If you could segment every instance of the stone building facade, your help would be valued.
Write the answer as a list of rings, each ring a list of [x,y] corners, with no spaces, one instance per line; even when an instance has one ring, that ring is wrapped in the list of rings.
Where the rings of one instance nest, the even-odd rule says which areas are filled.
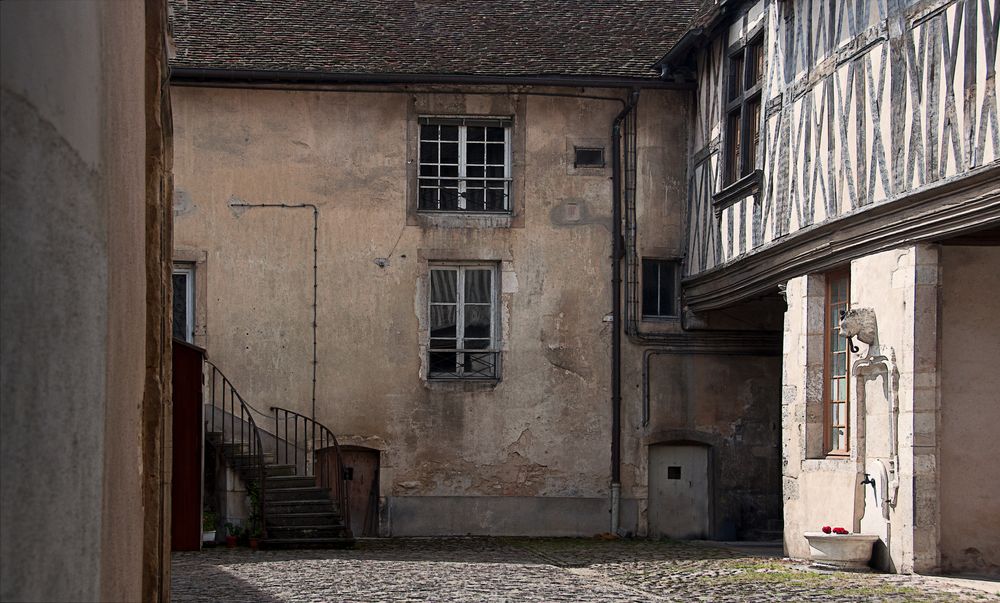
[[[392,32],[397,38],[355,64],[333,44],[317,57],[249,41],[241,57],[228,57],[211,45],[220,29],[251,37],[253,15],[235,18],[206,6],[176,6],[174,30],[178,43],[173,82],[176,143],[175,261],[194,283],[191,336],[258,410],[277,404],[315,417],[335,431],[341,444],[374,453],[378,460],[378,533],[385,535],[482,534],[587,535],[603,532],[684,536],[759,537],[780,525],[778,337],[734,323],[687,332],[681,322],[677,287],[684,250],[689,83],[662,82],[652,67],[695,13],[684,3],[673,16],[648,5],[639,11],[531,4],[535,23],[566,44],[560,56],[539,32],[524,32],[525,54],[477,68],[475,56],[426,58],[430,73],[381,72],[383,58],[461,14],[481,8],[382,3],[379,10],[403,11],[414,23]],[[619,456],[615,452],[612,264],[614,187],[617,183],[627,229],[623,230]],[[678,525],[660,499],[684,493],[669,491],[668,468],[680,466],[679,453],[697,466],[694,521]],[[625,48],[602,24],[623,20],[636,32],[640,23],[659,24]],[[457,167],[467,179],[450,191],[445,171]],[[337,6],[326,16],[338,23],[358,17]],[[315,354],[313,346],[313,285],[316,291]],[[489,15],[495,27],[507,27],[502,15]],[[622,147],[620,166],[612,158],[616,143]],[[653,292],[643,300],[642,274]],[[406,55],[419,68],[425,56]],[[256,70],[279,62],[282,69]]]

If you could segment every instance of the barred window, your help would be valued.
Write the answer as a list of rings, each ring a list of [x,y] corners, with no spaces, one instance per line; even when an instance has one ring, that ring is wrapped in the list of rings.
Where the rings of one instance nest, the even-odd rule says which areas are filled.
[[[422,211],[479,212],[506,213],[510,211],[511,153],[511,120],[507,118],[478,118],[420,117],[419,167],[418,180],[419,188],[418,209]]]

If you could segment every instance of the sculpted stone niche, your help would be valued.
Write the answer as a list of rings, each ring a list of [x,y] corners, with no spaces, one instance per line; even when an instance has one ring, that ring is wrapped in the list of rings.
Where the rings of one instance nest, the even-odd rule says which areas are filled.
[[[852,364],[852,373],[855,378],[857,409],[859,460],[864,472],[863,489],[866,483],[872,485],[872,492],[864,491],[864,506],[856,511],[856,522],[863,532],[881,535],[885,546],[876,547],[876,566],[886,566],[888,557],[886,549],[891,538],[890,521],[890,509],[895,507],[899,484],[898,471],[898,442],[899,376],[894,348],[880,345],[877,316],[873,308],[853,308],[843,313],[838,332],[847,339],[852,352],[857,353],[861,350],[852,343],[855,338],[868,347],[862,356]],[[877,384],[881,380],[881,389]]]

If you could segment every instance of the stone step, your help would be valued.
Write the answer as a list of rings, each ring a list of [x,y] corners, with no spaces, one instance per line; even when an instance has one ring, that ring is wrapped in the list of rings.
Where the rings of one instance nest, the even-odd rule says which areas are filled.
[[[308,487],[268,488],[265,492],[266,499],[269,503],[281,501],[292,501],[323,500],[329,502],[329,491],[325,489],[312,486]]]
[[[328,526],[340,526],[342,522],[341,516],[337,513],[331,511],[321,512],[279,513],[274,513],[267,511],[267,524],[270,526],[280,527],[301,526],[317,525]]]
[[[248,449],[248,445],[241,443],[236,443],[233,442],[229,443],[217,444],[220,449],[228,456],[238,456],[246,454]]]
[[[227,455],[227,458],[232,465],[237,467],[244,466],[256,466],[259,460],[258,455],[242,454],[236,454],[232,455]],[[262,455],[264,464],[269,465],[275,464],[275,458],[273,454],[267,453]]]
[[[303,526],[270,526],[267,530],[269,538],[282,539],[304,539],[327,538],[342,538],[346,536],[346,530],[344,525],[305,525]]]
[[[266,484],[268,490],[275,488],[291,488],[316,487],[315,478],[310,476],[302,476],[293,475],[289,476],[268,476]]]
[[[260,547],[267,549],[338,549],[353,548],[355,545],[355,538],[269,538],[260,542]]]
[[[297,472],[297,469],[295,465],[287,464],[270,464],[265,467],[265,471],[267,478],[286,476],[295,476]]]
[[[318,513],[337,513],[336,505],[327,498],[322,499],[266,501],[265,512],[268,518],[275,514]]]

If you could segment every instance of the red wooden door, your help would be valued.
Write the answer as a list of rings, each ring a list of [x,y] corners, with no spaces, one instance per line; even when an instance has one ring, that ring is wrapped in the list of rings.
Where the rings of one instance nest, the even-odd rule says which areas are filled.
[[[204,350],[174,338],[173,343],[173,420],[172,424],[173,450],[171,519],[172,551],[199,550],[201,546],[202,523],[202,373]]]

